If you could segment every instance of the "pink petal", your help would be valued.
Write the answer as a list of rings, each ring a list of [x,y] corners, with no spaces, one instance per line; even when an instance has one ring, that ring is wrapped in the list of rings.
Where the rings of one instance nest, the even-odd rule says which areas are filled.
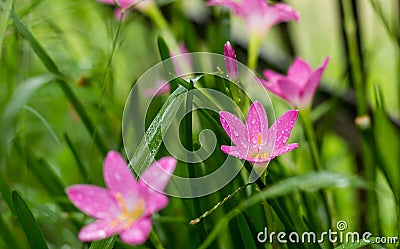
[[[122,229],[121,224],[113,224],[113,220],[111,219],[107,219],[105,220],[99,220],[87,225],[81,229],[81,230],[78,235],[78,238],[82,241],[88,242],[87,241],[101,240],[119,233],[123,230]]]
[[[126,243],[129,244],[135,245],[142,244],[146,241],[152,228],[152,222],[150,217],[145,217],[137,221],[128,229],[124,231],[120,234],[121,240]]]
[[[291,130],[292,130],[298,115],[298,111],[296,110],[291,110],[289,111],[288,111],[284,114],[270,127],[269,132],[269,136],[271,140],[274,139],[275,143],[275,148],[279,148],[284,146],[288,140],[290,135]]]
[[[164,208],[168,205],[168,198],[165,194],[158,192],[152,188],[144,184],[140,184],[140,193],[141,197],[145,200],[145,209],[143,215],[144,216],[151,215]]]
[[[236,146],[229,146],[223,145],[222,144],[221,149],[224,153],[232,156],[237,157],[240,159],[245,159],[247,156],[247,150],[244,150]]]
[[[278,96],[282,98],[284,98],[284,95],[281,90],[280,87],[277,82],[268,82],[262,79],[259,79],[260,82],[263,86],[265,88],[269,91]]]
[[[269,82],[276,82],[280,79],[287,77],[283,75],[282,75],[271,70],[265,70],[263,71],[264,77],[266,77],[267,78]]]
[[[107,218],[113,217],[119,213],[119,207],[114,197],[110,192],[103,188],[92,185],[88,185],[78,184],[67,188],[66,192],[69,198],[73,203],[77,207],[81,210],[88,215],[98,219]]]
[[[140,175],[139,184],[144,184],[149,186],[156,190],[160,191],[164,190],[172,174],[175,169],[177,162],[176,158],[170,157],[164,157],[153,163]]]
[[[246,120],[246,125],[248,133],[249,143],[253,148],[258,148],[258,144],[259,134],[261,134],[261,144],[265,144],[268,140],[268,136],[267,138],[268,132],[268,119],[264,108],[261,103],[257,102],[259,101],[254,101],[250,107]]]
[[[107,155],[104,161],[103,173],[105,182],[109,190],[110,190],[114,193],[120,193],[124,199],[131,199],[136,196],[136,192],[135,188],[136,186],[136,182],[133,174],[129,168],[125,161],[119,153],[114,151],[110,151]]]
[[[236,55],[234,50],[229,41],[224,45],[224,58],[226,66],[226,70],[228,77],[234,81],[236,81],[238,78],[238,67],[236,59]]]
[[[304,87],[304,86],[308,80],[312,72],[312,70],[308,63],[300,58],[296,57],[288,70],[288,77],[300,87]]]
[[[222,111],[220,113],[220,119],[222,126],[228,135],[235,144],[237,146],[241,148],[246,149],[248,149],[244,147],[248,145],[248,141],[247,130],[243,122],[234,115],[228,112]]]
[[[291,80],[287,79],[280,79],[277,83],[280,89],[280,95],[277,95],[284,99],[292,105],[297,106],[298,106],[300,98],[300,95],[301,89],[296,83]]]
[[[272,26],[278,24],[282,22],[291,21],[298,21],[299,19],[299,14],[288,5],[282,3],[278,3],[278,4],[273,5],[268,8],[266,15],[268,15],[268,20],[269,26]]]
[[[313,72],[310,77],[303,89],[303,90],[300,94],[300,95],[303,99],[303,105],[311,105],[311,102],[317,88],[320,82],[322,75],[324,72],[330,59],[329,57],[326,57],[322,65]]]
[[[291,144],[285,145],[275,149],[273,153],[270,158],[271,159],[272,159],[278,156],[288,152],[298,147],[298,144],[296,143]]]
[[[248,15],[254,15],[254,13],[259,13],[262,15],[268,15],[267,11],[268,9],[268,5],[266,1],[262,0],[241,0],[242,10],[243,12],[243,9],[247,9]]]

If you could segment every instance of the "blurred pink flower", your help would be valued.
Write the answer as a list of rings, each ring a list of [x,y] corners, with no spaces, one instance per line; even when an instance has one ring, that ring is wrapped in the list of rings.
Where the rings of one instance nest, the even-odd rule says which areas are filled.
[[[238,68],[235,51],[234,50],[229,41],[224,45],[224,59],[225,59],[227,75],[231,80],[236,81],[238,80]]]
[[[268,162],[277,156],[281,155],[298,147],[298,143],[286,144],[298,115],[298,110],[291,110],[283,114],[268,130],[268,119],[264,108],[258,101],[254,101],[249,110],[246,120],[246,124],[243,124],[239,118],[228,112],[220,111],[220,120],[223,127],[235,145],[236,146],[221,146],[221,150],[225,153],[256,164],[260,164]]]
[[[119,233],[121,238],[125,243],[134,244],[141,244],[146,241],[152,227],[151,215],[166,206],[168,202],[167,196],[152,189],[152,187],[159,190],[165,188],[176,165],[176,160],[171,157],[166,157],[162,158],[148,167],[143,173],[138,181],[135,180],[134,176],[126,163],[119,153],[112,151],[106,155],[103,168],[104,178],[107,188],[106,189],[93,185],[79,184],[69,187],[66,192],[68,196],[74,205],[90,216],[97,219],[96,221],[83,227],[78,236],[80,240],[87,241],[100,240]]]
[[[241,1],[233,0],[209,0],[207,5],[215,5],[222,6],[226,7],[230,9],[238,16],[243,20],[250,34],[260,34],[262,37],[267,34],[267,33],[271,27],[279,23],[288,21],[292,20],[299,21],[299,14],[286,4],[280,3],[270,6],[269,6],[265,0],[239,0]]]
[[[148,6],[154,0],[97,0],[98,2],[102,2],[111,5],[115,5],[116,7],[115,13],[115,17],[118,21],[120,19],[122,14],[122,10],[126,10],[129,11],[129,8],[134,5],[138,5],[134,8],[142,9]]]
[[[322,65],[313,71],[308,63],[300,58],[296,58],[288,70],[287,76],[282,75],[270,70],[265,70],[264,75],[269,81],[260,80],[265,88],[284,99],[291,104],[301,109],[306,108],[311,106],[312,100],[315,92],[320,82],[323,73],[329,61],[329,57],[326,57]]]

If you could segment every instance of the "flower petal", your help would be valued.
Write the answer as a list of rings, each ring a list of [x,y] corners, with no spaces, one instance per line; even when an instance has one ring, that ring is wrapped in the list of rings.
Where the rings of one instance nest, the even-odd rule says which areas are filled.
[[[264,70],[263,73],[264,77],[266,77],[267,78],[269,82],[273,83],[280,79],[287,77],[283,75],[282,75],[271,70]]]
[[[279,3],[268,7],[267,13],[269,21],[268,22],[270,26],[272,26],[282,22],[291,21],[293,21],[292,20],[297,22],[299,19],[299,14],[287,4]]]
[[[236,146],[230,146],[222,145],[221,148],[222,151],[227,154],[232,156],[237,157],[240,159],[245,159],[247,156],[247,150],[243,150],[243,149]]]
[[[278,156],[288,152],[298,147],[298,144],[297,143],[293,143],[291,144],[285,145],[275,149],[273,153],[270,158],[271,159],[272,159]]]
[[[122,231],[122,227],[118,224],[113,224],[113,220],[109,219],[105,219],[103,220],[99,220],[89,224],[82,228],[78,235],[79,240],[87,242],[88,241],[100,240],[114,235],[121,232]]]
[[[128,229],[124,231],[120,234],[121,240],[126,243],[129,244],[135,245],[142,244],[146,241],[152,228],[152,222],[150,217],[145,217],[137,221]]]
[[[238,78],[238,68],[235,51],[234,50],[229,41],[224,45],[224,58],[226,66],[226,70],[228,77],[234,81],[236,81]]]
[[[319,84],[323,73],[324,73],[326,67],[330,59],[330,57],[326,57],[324,61],[321,66],[314,71],[310,76],[306,84],[300,93],[301,98],[303,99],[302,102],[304,102],[303,105],[307,105],[307,104],[311,105],[312,99]]]
[[[107,155],[104,161],[104,167],[103,169],[104,179],[107,186],[113,193],[120,193],[124,199],[130,199],[136,196],[136,192],[135,188],[136,186],[136,182],[133,174],[129,168],[125,161],[119,153],[114,151],[110,151]]]
[[[151,164],[140,176],[138,184],[144,184],[149,186],[156,190],[160,191],[164,190],[172,174],[175,169],[177,162],[176,158],[170,157],[164,157]]]
[[[119,213],[118,203],[110,192],[103,188],[92,185],[77,184],[67,188],[66,192],[69,198],[73,203],[77,207],[81,210],[88,215],[98,219],[114,217]]]
[[[246,120],[246,126],[248,134],[249,143],[253,149],[257,149],[261,144],[265,144],[268,140],[268,119],[264,107],[258,101],[254,101],[250,107]],[[257,143],[260,142],[260,144]]]
[[[298,106],[300,99],[299,100],[299,95],[301,90],[298,85],[294,82],[288,79],[280,79],[279,81],[278,79],[277,85],[279,86],[281,94],[279,96],[281,97],[291,104],[291,105]]]
[[[248,140],[247,131],[245,126],[241,120],[234,115],[228,112],[224,111],[220,112],[220,119],[222,126],[235,145],[243,149],[247,149],[248,144]]]
[[[308,63],[302,59],[298,57],[296,58],[295,58],[293,62],[289,68],[287,73],[288,77],[300,87],[304,87],[310,76],[312,72],[312,70]]]
[[[288,140],[290,135],[291,130],[292,130],[298,115],[298,111],[296,110],[290,110],[284,114],[270,127],[269,132],[269,136],[272,141],[272,138],[275,142],[274,148],[277,149],[284,146]]]

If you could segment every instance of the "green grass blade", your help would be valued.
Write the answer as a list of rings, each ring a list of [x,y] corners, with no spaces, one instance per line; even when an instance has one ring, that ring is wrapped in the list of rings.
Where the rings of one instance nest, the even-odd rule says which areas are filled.
[[[6,203],[11,211],[15,214],[15,211],[14,206],[12,200],[12,196],[11,191],[9,187],[4,178],[2,173],[0,173],[0,192],[3,199]]]
[[[361,241],[363,242],[353,243],[348,243],[340,245],[334,248],[337,249],[356,249],[361,248],[365,246],[371,244],[365,241]],[[370,238],[371,242],[373,239],[374,238]]]
[[[87,130],[92,137],[99,150],[104,157],[108,151],[105,141],[101,136],[97,130],[85,109],[66,81],[62,79],[63,76],[59,70],[54,62],[33,35],[23,23],[13,9],[11,12],[11,16],[18,31],[28,42],[32,48],[35,53],[49,71],[59,76],[60,77],[57,82],[64,94],[72,105],[79,116],[82,120]]]
[[[49,83],[51,81],[56,79],[56,76],[53,74],[44,74],[39,76],[31,78],[22,83],[15,91],[9,102],[5,108],[1,119],[0,128],[0,140],[2,141],[0,144],[0,157],[3,156],[6,147],[14,132],[12,131],[14,122],[22,108],[34,93],[45,84]]]
[[[138,147],[134,154],[130,160],[131,165],[135,168],[135,172],[142,172],[143,168],[142,167],[148,166],[153,160],[162,142],[162,136],[161,127],[163,127],[163,131],[166,132],[171,124],[174,118],[176,113],[186,97],[182,93],[186,92],[186,89],[182,87],[178,87],[178,89],[170,95],[161,109],[153,120]]]
[[[254,240],[254,236],[250,228],[244,215],[238,210],[236,210],[236,221],[239,229],[243,244],[245,249],[256,249],[256,243]]]
[[[64,137],[78,165],[79,171],[83,177],[83,178],[87,180],[88,178],[88,176],[86,168],[83,163],[80,157],[71,140],[67,134],[65,132]]]
[[[90,248],[88,249],[113,249],[114,244],[116,240],[116,236],[112,237],[111,238],[98,241],[92,242]]]
[[[18,193],[14,190],[12,193],[13,204],[14,204],[17,217],[26,236],[29,244],[32,249],[48,249],[48,247],[41,231],[31,211],[26,203]]]
[[[2,47],[5,36],[7,25],[12,8],[13,2],[13,0],[7,0],[5,3],[4,7],[2,10],[2,16],[0,20],[0,57],[1,59]]]
[[[321,189],[335,187],[348,187],[350,186],[362,188],[367,188],[368,184],[356,176],[345,176],[340,174],[324,171],[320,171],[318,172],[313,172],[305,175],[295,176],[281,181],[269,187],[244,201],[239,204],[236,208],[225,215],[215,226],[207,238],[199,248],[200,249],[208,248],[221,231],[226,228],[232,218],[233,219],[237,214],[237,210],[242,211],[264,200],[284,196],[295,191],[317,191]]]
[[[5,222],[3,218],[0,213],[0,231],[1,231],[0,235],[5,243],[7,244],[8,248],[19,249],[23,249],[23,248],[19,241],[22,241],[19,239],[15,238],[15,237]]]

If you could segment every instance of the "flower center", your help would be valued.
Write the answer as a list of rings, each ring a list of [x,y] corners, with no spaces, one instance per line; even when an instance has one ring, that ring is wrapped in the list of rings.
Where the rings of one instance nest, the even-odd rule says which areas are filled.
[[[121,193],[116,192],[115,197],[116,198],[118,203],[122,210],[122,214],[121,214],[114,220],[113,221],[113,226],[116,226],[122,223],[124,229],[128,229],[131,225],[141,217],[144,211],[144,207],[145,203],[144,200],[140,199],[139,200],[136,206],[131,210],[128,209],[124,199],[123,198],[121,194]]]
[[[258,133],[257,146],[258,144],[257,153],[252,153],[251,152],[250,157],[258,159],[265,159],[269,158],[269,154],[265,152],[263,152],[261,148],[262,140],[262,134],[260,133]]]

